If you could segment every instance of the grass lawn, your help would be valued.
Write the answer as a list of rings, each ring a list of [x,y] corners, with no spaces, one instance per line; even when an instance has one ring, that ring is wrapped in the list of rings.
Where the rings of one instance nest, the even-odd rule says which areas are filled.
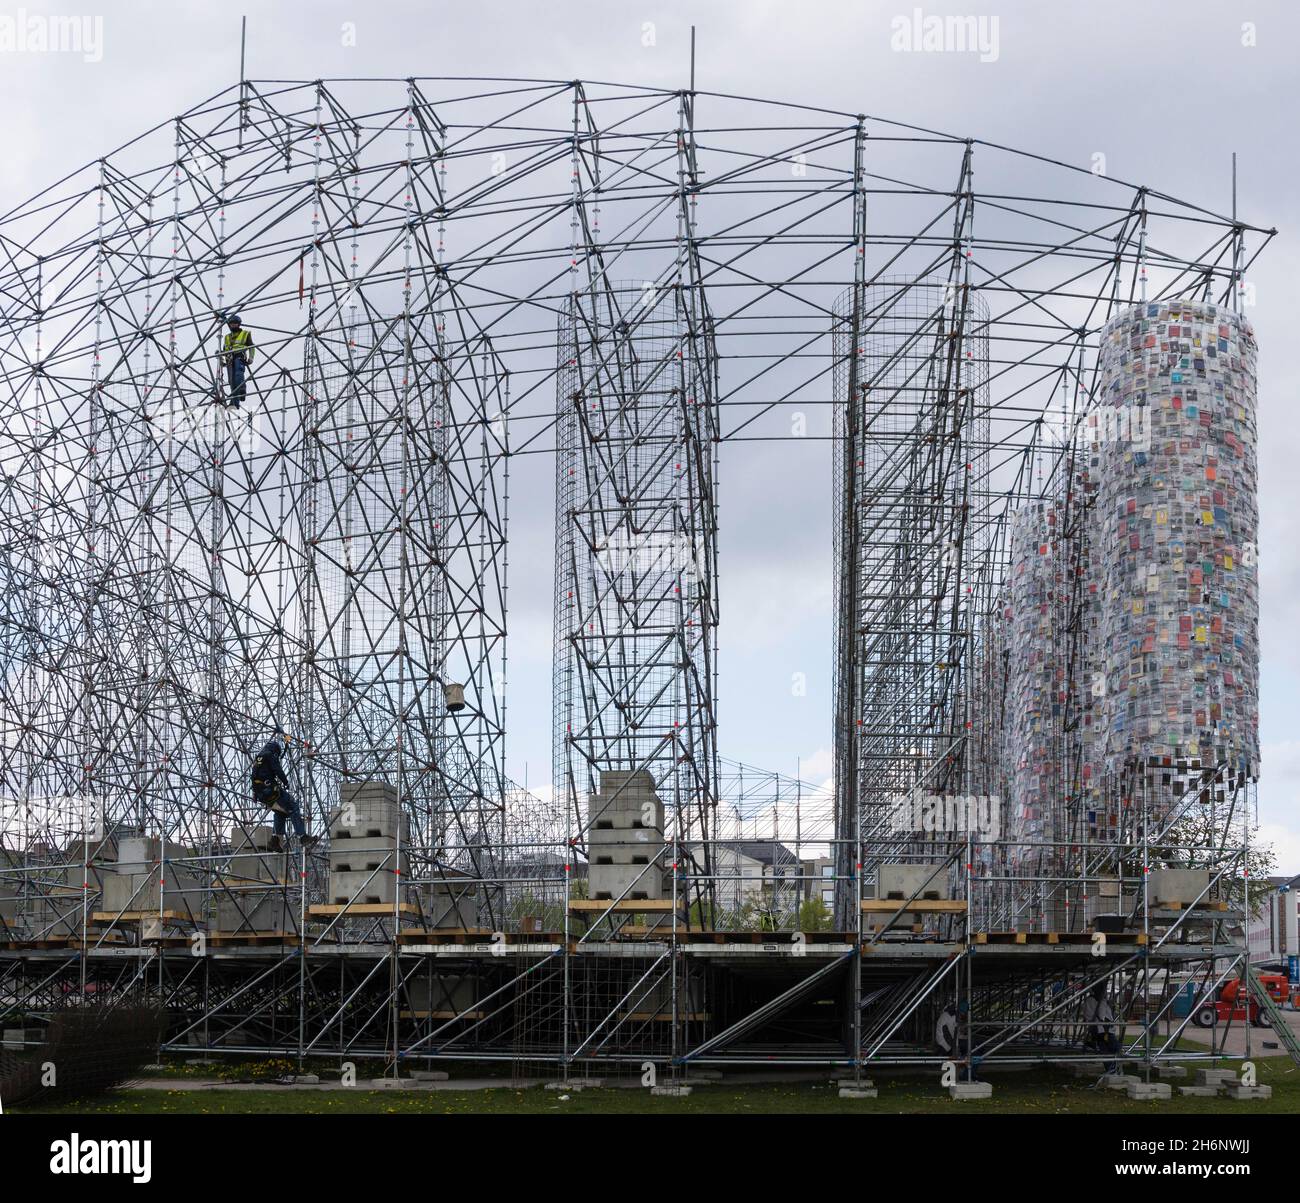
[[[1050,1070],[1011,1074],[989,1074],[995,1090],[991,1100],[954,1103],[934,1081],[877,1073],[871,1075],[881,1095],[875,1100],[840,1100],[833,1084],[700,1085],[688,1098],[655,1098],[643,1089],[590,1089],[570,1093],[566,1100],[540,1088],[392,1092],[355,1088],[326,1091],[279,1088],[271,1090],[130,1090],[62,1106],[13,1108],[34,1113],[113,1114],[719,1114],[845,1113],[858,1114],[942,1112],[968,1114],[1143,1114],[1300,1113],[1300,1070],[1286,1057],[1256,1059],[1258,1082],[1274,1087],[1271,1101],[1238,1102],[1224,1098],[1185,1098],[1176,1093],[1170,1101],[1154,1103],[1129,1100],[1121,1091],[1092,1088],[1091,1081]]]

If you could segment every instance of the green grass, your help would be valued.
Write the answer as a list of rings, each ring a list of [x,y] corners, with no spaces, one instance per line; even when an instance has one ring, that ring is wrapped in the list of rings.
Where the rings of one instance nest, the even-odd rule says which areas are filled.
[[[954,1103],[936,1082],[879,1073],[871,1075],[881,1093],[875,1100],[840,1100],[833,1084],[700,1085],[688,1098],[654,1098],[646,1090],[602,1089],[573,1092],[563,1101],[552,1091],[503,1087],[476,1091],[396,1092],[357,1088],[320,1091],[285,1088],[264,1091],[204,1090],[133,1090],[62,1106],[21,1108],[32,1113],[99,1114],[690,1114],[876,1113],[1045,1114],[1196,1114],[1300,1112],[1300,1071],[1286,1058],[1256,1059],[1259,1083],[1273,1086],[1273,1099],[1262,1102],[1237,1102],[1224,1098],[1175,1098],[1159,1103],[1131,1101],[1119,1091],[1091,1088],[1090,1081],[1047,1070],[1019,1074],[989,1074],[995,1090],[991,1100]]]

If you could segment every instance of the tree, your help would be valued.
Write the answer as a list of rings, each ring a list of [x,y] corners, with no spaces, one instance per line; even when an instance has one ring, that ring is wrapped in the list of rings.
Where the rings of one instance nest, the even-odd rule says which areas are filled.
[[[805,900],[798,909],[797,922],[797,929],[802,932],[821,931],[831,930],[833,920],[833,914],[820,897],[813,897]]]
[[[1246,901],[1248,914],[1253,914],[1273,888],[1268,879],[1277,862],[1273,846],[1260,844],[1258,826],[1249,826],[1241,820],[1239,808],[1211,808],[1205,805],[1195,805],[1179,818],[1158,846],[1153,844],[1148,851],[1152,868],[1208,869],[1212,877],[1222,871],[1224,876],[1213,893],[1215,897],[1240,905]]]
[[[774,931],[778,929],[777,917],[774,911],[771,887],[765,885],[755,892],[747,892],[733,915],[735,930],[756,931]]]

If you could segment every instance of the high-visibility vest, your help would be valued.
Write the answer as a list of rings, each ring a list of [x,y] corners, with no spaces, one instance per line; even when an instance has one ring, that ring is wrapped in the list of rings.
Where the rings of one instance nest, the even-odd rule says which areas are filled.
[[[250,331],[241,328],[238,332],[229,332],[225,337],[222,350],[227,354],[227,358],[233,357],[233,353],[242,353],[245,362],[250,365],[253,361],[254,349]]]

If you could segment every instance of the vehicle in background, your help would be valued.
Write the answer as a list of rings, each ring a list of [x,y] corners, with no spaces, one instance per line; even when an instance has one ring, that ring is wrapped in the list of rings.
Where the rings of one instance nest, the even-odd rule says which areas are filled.
[[[1190,1013],[1194,1024],[1203,1028],[1213,1027],[1220,1022],[1248,1022],[1259,1027],[1268,1026],[1267,1018],[1263,1016],[1256,1000],[1247,998],[1247,992],[1240,978],[1232,978],[1225,982],[1212,997],[1205,993],[1198,993],[1199,982],[1184,983],[1172,1008],[1173,1014],[1181,1018]],[[1282,1005],[1290,1001],[1291,987],[1286,975],[1278,974],[1260,974],[1259,979],[1275,1003]]]

